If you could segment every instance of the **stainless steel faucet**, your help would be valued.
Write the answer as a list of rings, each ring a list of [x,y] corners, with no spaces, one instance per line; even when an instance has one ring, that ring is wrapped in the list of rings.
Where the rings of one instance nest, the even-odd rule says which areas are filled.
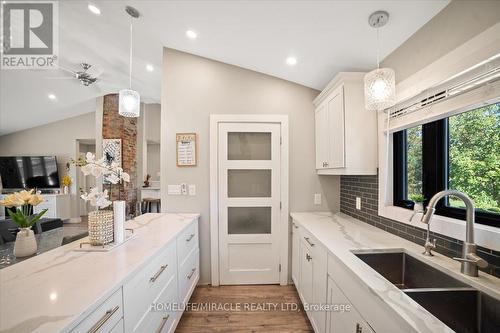
[[[425,213],[422,217],[421,222],[426,223],[429,231],[429,224],[434,213],[437,202],[442,198],[446,196],[453,196],[461,199],[465,203],[466,209],[466,239],[463,245],[462,254],[461,258],[454,257],[453,259],[461,262],[461,272],[466,275],[476,277],[478,276],[478,267],[485,268],[489,265],[487,262],[476,254],[476,244],[474,244],[474,231],[475,209],[473,201],[465,194],[459,191],[453,190],[447,190],[436,193],[431,199],[428,205]],[[428,231],[426,245],[429,241],[429,233]]]

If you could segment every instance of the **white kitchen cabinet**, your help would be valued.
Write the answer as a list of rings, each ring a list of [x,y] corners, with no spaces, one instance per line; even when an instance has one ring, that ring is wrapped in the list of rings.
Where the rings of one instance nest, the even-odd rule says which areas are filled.
[[[363,81],[364,73],[339,73],[320,94],[314,101],[316,107],[315,116],[316,169],[319,175],[375,175],[377,171],[377,113],[364,108],[364,90]]]
[[[295,223],[292,220],[292,280],[297,287],[298,285],[300,280],[299,279],[299,266],[300,244],[300,237],[299,226]]]
[[[325,292],[327,287],[327,252],[313,237],[304,230],[299,233],[301,237],[299,247],[299,281],[298,288],[299,294],[305,306],[307,314],[313,327],[316,332],[325,332],[326,314],[324,311],[318,311],[314,306],[326,303],[326,296]]]
[[[356,309],[352,305],[349,300],[335,283],[332,278],[328,277],[327,300],[327,304],[344,306],[346,310],[336,311],[328,311],[326,321],[326,332],[331,333],[342,333],[346,332],[361,333],[374,333],[370,326],[366,323]]]

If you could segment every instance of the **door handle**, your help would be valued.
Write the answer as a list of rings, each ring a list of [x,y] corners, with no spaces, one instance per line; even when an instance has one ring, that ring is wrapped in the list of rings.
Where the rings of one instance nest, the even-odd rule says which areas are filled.
[[[309,244],[312,248],[315,244],[311,242],[309,237],[304,237],[304,238],[308,244]]]
[[[169,265],[162,265],[158,271],[156,272],[154,276],[150,278],[150,282],[155,282],[157,279],[163,272],[168,266]]]
[[[194,274],[196,270],[196,268],[194,268],[190,271],[192,272],[186,277],[189,279],[191,279]]]
[[[113,308],[109,310],[107,310],[103,316],[88,332],[89,333],[95,333],[99,331],[104,325],[113,315],[119,308],[119,306],[118,305]]]
[[[171,315],[166,315],[168,316],[163,317],[159,327],[158,328],[156,332],[157,333],[161,333],[161,332],[163,329],[170,316]]]
[[[313,258],[308,254],[306,252],[306,260],[309,261]]]
[[[362,326],[358,323],[356,323],[356,328],[355,333],[362,333]]]
[[[189,238],[186,239],[186,242],[189,242],[191,239],[192,241],[192,239],[195,235],[196,234],[191,234]]]

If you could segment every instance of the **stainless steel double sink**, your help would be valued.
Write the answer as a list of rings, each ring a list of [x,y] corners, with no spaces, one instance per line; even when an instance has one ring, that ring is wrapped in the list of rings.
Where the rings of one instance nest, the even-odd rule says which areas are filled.
[[[500,332],[500,301],[450,276],[402,251],[373,250],[369,251],[361,250],[352,252],[364,262],[407,295],[456,332]]]

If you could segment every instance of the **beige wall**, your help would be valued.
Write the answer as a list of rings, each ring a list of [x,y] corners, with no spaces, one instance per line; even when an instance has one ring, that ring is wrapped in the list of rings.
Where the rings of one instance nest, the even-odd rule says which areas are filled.
[[[145,104],[143,110],[146,115],[145,120],[145,130],[146,140],[149,142],[153,142],[160,143],[161,117],[161,104],[152,103],[150,104]]]
[[[58,161],[59,175],[61,178],[66,173],[65,164],[71,158],[75,158],[79,147],[78,139],[90,140],[95,139],[95,112],[85,114],[21,131],[5,135],[0,137],[0,155],[4,156],[27,155],[56,155]],[[71,218],[79,218],[78,198],[76,183],[76,173],[73,167],[70,174],[75,182],[72,187],[72,197]]]
[[[381,65],[384,67],[389,67],[395,70],[397,82],[402,81],[426,66],[440,58],[472,38],[500,21],[500,1],[496,0],[488,1],[482,1],[478,0],[470,1],[462,1],[454,0],[398,48],[385,58]]]
[[[290,138],[290,211],[328,210],[339,211],[339,178],[334,176],[317,176],[315,170],[314,115],[312,100],[316,97],[318,91],[270,76],[178,51],[165,48],[163,58],[161,154],[162,162],[162,210],[170,212],[201,212],[200,227],[201,283],[208,283],[210,279],[209,189],[209,114],[289,114]],[[175,132],[197,132],[199,142],[198,167],[188,168],[176,168]],[[197,185],[197,195],[193,197],[187,196],[167,196],[166,192],[167,184],[178,184],[182,182]],[[323,193],[323,203],[320,207],[313,204],[313,193]]]

